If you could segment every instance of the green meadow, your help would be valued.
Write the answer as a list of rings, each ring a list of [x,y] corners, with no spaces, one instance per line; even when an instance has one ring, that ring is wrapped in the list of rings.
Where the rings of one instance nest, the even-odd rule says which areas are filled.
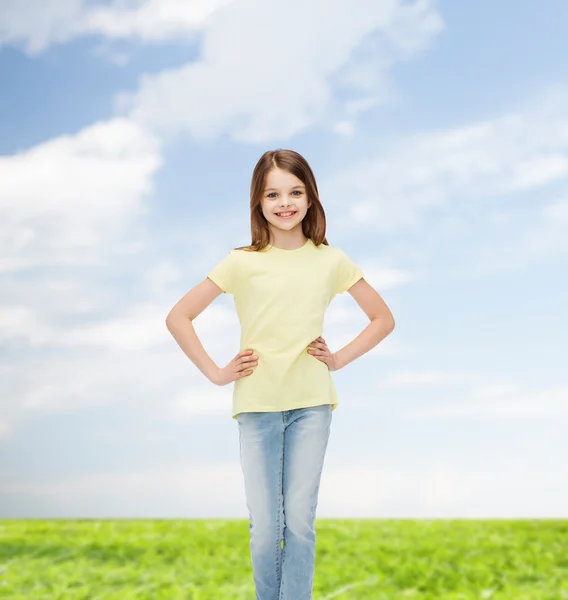
[[[474,599],[479,600],[568,600],[568,520],[462,520],[316,519],[317,543],[314,600]],[[248,520],[4,520],[0,522],[0,597],[16,600],[127,600],[131,599],[182,600],[255,600],[249,544]]]

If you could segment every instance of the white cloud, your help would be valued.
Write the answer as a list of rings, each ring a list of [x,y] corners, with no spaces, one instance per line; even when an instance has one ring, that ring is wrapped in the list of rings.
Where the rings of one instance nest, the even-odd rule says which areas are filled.
[[[528,254],[532,259],[544,256],[548,256],[561,249],[567,252],[568,248],[568,238],[566,234],[568,231],[568,199],[559,201],[552,202],[543,206],[534,224],[523,237],[520,244],[525,250],[520,256],[526,257]]]
[[[560,419],[568,416],[568,388],[562,385],[530,389],[526,389],[521,382],[493,380],[480,373],[468,371],[402,370],[388,373],[380,379],[375,388],[381,393],[388,390],[419,390],[425,399],[415,406],[404,406],[404,416],[436,419],[450,417],[477,417],[495,419]],[[452,389],[449,394],[446,388]],[[365,400],[361,406],[367,405]]]
[[[376,96],[369,96],[367,97],[360,97],[353,100],[349,100],[345,102],[345,111],[347,115],[359,113],[358,112],[372,108],[380,102],[380,98]]]
[[[62,43],[77,37],[96,34],[102,37],[103,44],[93,51],[120,66],[128,63],[128,53],[116,51],[104,44],[113,39],[138,37],[146,41],[180,40],[195,42],[199,33],[201,52],[197,62],[142,78],[138,91],[117,95],[116,107],[127,107],[134,118],[152,127],[172,134],[185,131],[195,138],[213,137],[228,131],[234,140],[254,142],[292,137],[332,115],[332,86],[345,86],[360,94],[350,98],[337,117],[339,134],[349,135],[352,127],[344,122],[345,116],[390,100],[396,95],[387,76],[392,65],[422,51],[443,28],[441,17],[429,0],[420,0],[410,3],[399,0],[366,1],[355,10],[349,0],[339,0],[331,4],[322,0],[307,3],[297,0],[284,6],[252,0],[186,2],[182,0],[148,0],[126,5],[118,0],[107,5],[93,5],[84,0],[47,0],[31,12],[28,6],[11,0],[0,9],[0,43],[22,45],[32,54],[43,51],[53,43]]]
[[[510,191],[521,190],[545,184],[556,179],[562,178],[568,175],[568,155],[555,154],[549,155],[546,154],[529,158],[521,161],[517,165],[512,165],[510,179],[504,186],[504,191]]]
[[[96,264],[104,254],[106,245],[119,240],[125,243],[125,233],[147,212],[143,201],[153,190],[152,178],[161,163],[158,141],[138,125],[125,119],[119,118],[110,121],[94,124],[73,135],[60,136],[30,149],[11,156],[0,157],[0,207],[2,214],[0,225],[0,270],[5,272],[40,266],[59,265]]]
[[[449,274],[454,278],[459,279],[477,278],[501,272],[512,273],[526,270],[536,262],[568,255],[568,200],[563,199],[546,203],[541,202],[532,211],[528,219],[516,218],[513,212],[507,215],[499,213],[489,215],[488,219],[494,226],[492,230],[487,232],[483,242],[475,247],[467,261],[449,270]]]
[[[346,467],[333,462],[333,456],[328,456],[320,485],[317,515],[319,519],[356,518],[520,518],[524,517],[541,518],[561,517],[564,511],[562,494],[547,502],[552,490],[558,490],[558,474],[546,470],[528,472],[522,457],[508,467],[507,478],[498,472],[499,465],[486,459],[486,464],[479,467],[447,461],[413,469],[402,463],[386,467],[374,466]],[[24,518],[26,501],[34,497],[43,500],[41,514],[34,511],[34,517],[54,518],[58,517],[121,518],[248,518],[244,481],[240,466],[235,462],[224,464],[173,464],[171,460],[167,465],[116,473],[88,473],[62,479],[51,478],[49,482],[13,482],[0,485],[0,495],[14,494],[20,498],[18,513],[10,516]],[[338,522],[321,522],[318,527],[337,531],[344,527]],[[227,444],[232,445],[238,455],[238,438],[234,432]]]
[[[192,41],[191,34],[199,31],[215,11],[232,0],[142,0],[127,4],[120,0],[104,5],[91,4],[86,0],[38,0],[24,3],[17,0],[4,0],[0,6],[0,44],[21,45],[29,54],[34,55],[46,50],[50,45],[68,42],[78,37],[90,35],[97,35],[110,39],[123,39],[136,38],[149,42],[158,42],[174,38],[184,41]]]
[[[330,210],[343,212],[341,219],[344,234],[361,235],[378,231],[388,233],[421,227],[424,215],[435,207],[466,202],[475,202],[479,199],[533,189],[566,178],[568,169],[568,89],[560,87],[550,91],[513,113],[453,129],[413,134],[387,144],[387,151],[376,154],[357,164],[348,166],[321,183]],[[344,197],[357,199],[345,206]]]
[[[562,386],[532,390],[524,390],[520,384],[499,382],[495,383],[488,382],[479,384],[460,397],[458,402],[454,396],[445,400],[430,402],[423,406],[408,411],[409,416],[417,416],[435,419],[456,417],[461,418],[478,417],[494,419],[502,419],[507,421],[519,419],[533,420],[538,418],[547,419],[564,419],[568,417],[568,387]]]
[[[343,120],[335,123],[332,128],[334,132],[343,137],[348,138],[352,138],[355,133],[355,124],[350,121]]]
[[[350,3],[344,0],[330,4],[319,0],[305,4],[296,0],[283,9],[280,5],[251,1],[236,2],[217,11],[204,28],[201,54],[198,61],[143,78],[136,93],[119,95],[116,103],[133,118],[165,134],[176,134],[183,130],[195,139],[210,138],[227,133],[235,140],[256,143],[274,139],[285,139],[304,131],[327,118],[332,110],[332,85],[346,85],[361,92],[366,103],[371,96],[379,99],[386,73],[393,63],[421,50],[442,27],[441,19],[426,1],[417,2],[417,11],[398,1],[366,2],[355,11]],[[366,60],[365,77],[353,76]]]
[[[421,370],[417,371],[398,371],[384,377],[381,383],[381,387],[394,388],[422,388],[426,385],[433,385],[437,386],[446,384],[459,383],[470,383],[478,380],[481,376],[466,372],[450,372],[438,371]]]
[[[52,351],[46,354],[28,352],[24,358],[5,360],[2,366],[2,403],[0,418],[4,423],[6,436],[25,416],[84,409],[89,406],[115,405],[136,397],[136,410],[141,411],[146,402],[155,417],[174,415],[176,419],[210,413],[212,404],[203,400],[209,396],[219,399],[216,410],[229,415],[231,387],[218,388],[207,380],[178,347],[164,324],[170,305],[141,304],[130,306],[117,316],[95,319],[79,324],[60,323],[56,309],[42,304],[40,295],[38,302],[29,302],[30,307],[8,307],[0,313],[0,344],[13,344],[20,340],[32,348],[45,348]],[[193,324],[200,339],[217,364],[227,364],[238,350],[239,325],[235,312],[219,305],[213,305],[194,320]],[[192,391],[185,395],[176,383],[184,369],[188,374],[190,382],[183,389]],[[155,405],[156,394],[160,396],[159,409]],[[226,340],[234,340],[233,346]]]
[[[67,41],[70,37],[70,33],[80,20],[84,7],[84,0],[37,0],[33,2],[21,2],[17,0],[4,0],[0,5],[0,45],[7,44],[18,45],[23,44],[27,51],[32,54],[40,52],[52,44]]]
[[[184,131],[195,138],[209,138],[228,132],[236,140],[254,142],[290,137],[333,115],[332,88],[345,85],[355,92],[336,117],[338,134],[351,135],[354,127],[344,117],[391,99],[393,95],[387,72],[398,61],[405,60],[424,49],[443,27],[441,17],[428,0],[416,0],[413,4],[397,0],[367,1],[355,11],[347,0],[340,0],[331,4],[318,0],[307,3],[296,0],[285,8],[256,0],[248,0],[189,3],[181,0],[149,0],[126,6],[118,1],[104,6],[69,0],[48,0],[37,15],[15,2],[9,2],[4,8],[0,43],[25,43],[29,52],[39,52],[52,43],[59,43],[81,35],[99,34],[106,39],[139,36],[146,40],[160,40],[176,37],[187,40],[190,33],[200,29],[201,52],[198,61],[142,78],[137,92],[117,94],[116,106],[147,126],[172,135]],[[94,51],[121,66],[128,62],[128,55],[103,45]]]
[[[232,0],[193,0],[189,3],[185,0],[148,0],[137,2],[134,7],[123,8],[120,2],[116,1],[107,6],[98,6],[85,10],[81,24],[76,29],[75,34],[98,33],[109,38],[139,38],[147,42],[156,41],[161,41],[172,38],[183,38],[188,39],[188,34],[201,28],[216,10],[234,1]]]
[[[359,263],[364,271],[365,279],[375,287],[380,290],[385,290],[394,288],[411,282],[419,278],[419,274],[413,273],[407,270],[383,266],[367,261],[361,261]]]
[[[87,323],[73,326],[73,316],[85,317],[108,308],[116,293],[97,282],[93,274],[84,272],[87,265],[108,268],[109,261],[143,251],[145,242],[138,236],[137,224],[146,214],[145,200],[153,190],[153,176],[161,163],[159,142],[138,125],[123,118],[93,124],[74,135],[61,136],[11,156],[0,157],[0,260],[2,308],[0,312],[0,344],[19,349],[11,361],[5,360],[2,382],[2,435],[6,437],[24,410],[57,406],[71,408],[78,405],[78,398],[90,398],[86,388],[99,391],[107,383],[113,385],[116,379],[99,376],[101,366],[109,373],[109,355],[93,362],[92,347],[101,342],[110,346],[129,348],[136,344],[142,348],[155,343],[159,335],[152,326],[142,330],[127,321],[119,326],[110,319],[105,327],[96,328]],[[73,346],[63,362],[60,357],[34,357],[34,348],[62,348]],[[136,317],[152,319],[151,307]],[[75,372],[71,366],[76,360],[84,367]],[[22,347],[29,349],[24,358],[17,359]],[[128,380],[124,372],[118,372],[117,379]],[[163,323],[166,312],[165,306],[159,321]],[[80,345],[92,351],[78,352]]]

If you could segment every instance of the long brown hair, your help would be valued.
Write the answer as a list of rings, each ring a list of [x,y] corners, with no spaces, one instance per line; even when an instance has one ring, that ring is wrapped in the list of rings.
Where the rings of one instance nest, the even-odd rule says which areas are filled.
[[[287,171],[300,179],[305,186],[308,199],[311,203],[302,222],[302,229],[305,236],[311,239],[316,246],[322,244],[329,245],[325,237],[326,225],[325,213],[320,201],[315,177],[307,161],[297,152],[287,149],[278,149],[265,152],[259,159],[253,171],[251,182],[250,193],[251,245],[243,246],[234,249],[254,251],[259,251],[265,248],[269,243],[270,236],[268,223],[262,212],[261,202],[267,175],[272,169],[277,168]]]

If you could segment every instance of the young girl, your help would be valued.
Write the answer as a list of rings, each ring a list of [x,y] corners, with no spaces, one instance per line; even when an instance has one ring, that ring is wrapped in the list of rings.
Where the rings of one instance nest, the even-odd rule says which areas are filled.
[[[232,249],[208,274],[207,278],[187,293],[171,310],[166,320],[169,331],[193,363],[214,383],[221,386],[233,382],[232,416],[238,423],[241,461],[250,520],[250,549],[257,600],[307,600],[312,598],[316,546],[315,519],[320,481],[333,413],[339,402],[330,372],[341,368],[379,343],[395,328],[392,314],[378,293],[364,279],[362,270],[339,248],[329,246],[325,236],[326,220],[313,173],[305,159],[294,151],[281,149],[264,153],[253,170],[250,200],[252,244]],[[190,323],[221,293],[232,293],[241,327],[240,352],[223,368],[219,368],[206,353]],[[337,353],[331,353],[322,335],[324,312],[335,295],[348,290],[371,321],[357,338]]]

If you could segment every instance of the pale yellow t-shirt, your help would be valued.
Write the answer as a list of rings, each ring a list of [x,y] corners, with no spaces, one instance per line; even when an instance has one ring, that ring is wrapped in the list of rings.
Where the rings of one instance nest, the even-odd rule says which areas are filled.
[[[251,368],[255,371],[234,381],[232,404],[232,418],[243,412],[274,412],[327,404],[332,404],[332,411],[338,406],[337,393],[328,367],[324,362],[307,352],[307,346],[322,334],[325,310],[335,295],[345,292],[365,274],[340,248],[321,244],[317,247],[309,237],[304,246],[291,250],[280,249],[270,245],[260,251],[233,250],[206,275],[225,292],[232,294],[241,327],[240,350],[251,349],[258,355],[258,365]]]

